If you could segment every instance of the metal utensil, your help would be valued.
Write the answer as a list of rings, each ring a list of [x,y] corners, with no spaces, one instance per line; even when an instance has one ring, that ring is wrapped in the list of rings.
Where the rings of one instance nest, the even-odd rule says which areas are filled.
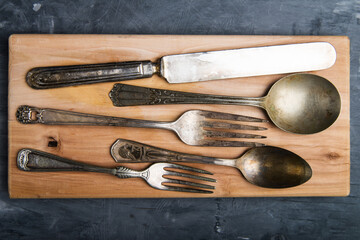
[[[334,48],[330,43],[324,42],[293,44],[273,46],[248,48],[205,52],[163,56],[158,62],[144,61],[122,62],[99,64],[46,67],[33,68],[27,73],[26,80],[29,86],[36,89],[44,89],[94,83],[144,78],[148,78],[156,73],[163,77],[170,83],[178,83],[193,82],[251,76],[319,70],[328,68],[332,66],[336,59],[336,52]]]
[[[275,125],[281,129],[288,132],[300,134],[313,134],[324,130],[333,124],[336,120],[340,113],[341,102],[339,93],[333,84],[323,77],[311,74],[293,74],[282,78],[273,85],[265,97],[241,97],[218,95],[212,95],[157,89],[140,87],[122,84],[115,84],[109,95],[112,101],[115,106],[155,105],[160,104],[220,104],[247,105],[260,107],[266,110],[270,118]]]
[[[79,171],[105,173],[114,175],[120,178],[142,178],[152,187],[161,190],[200,193],[212,193],[212,191],[202,189],[200,188],[211,189],[215,189],[215,187],[210,185],[194,182],[187,180],[183,180],[176,178],[172,178],[173,176],[178,177],[188,178],[212,182],[216,182],[215,179],[205,177],[182,172],[174,171],[179,169],[197,173],[213,175],[210,172],[196,168],[170,163],[158,163],[154,164],[142,171],[137,171],[121,166],[114,168],[107,168],[88,164],[64,158],[41,151],[30,149],[22,149],[18,152],[17,161],[17,165],[19,169],[26,171]],[[173,184],[184,185],[182,187],[167,184]],[[196,188],[183,187],[185,186],[190,186]]]
[[[111,148],[111,154],[116,162],[175,162],[194,162],[221,165],[233,167],[239,169],[248,182],[258,186],[268,188],[285,188],[297,186],[304,183],[310,179],[312,175],[312,170],[308,163],[299,156],[292,152],[281,148],[269,146],[251,148],[240,157],[236,159],[226,159],[187,154],[178,152],[171,151],[124,139],[117,139]]]
[[[190,145],[205,146],[229,147],[242,146],[261,146],[265,144],[251,142],[229,141],[214,139],[217,138],[265,138],[265,136],[235,132],[221,131],[213,129],[242,130],[267,130],[264,127],[252,126],[219,121],[210,121],[214,119],[229,120],[251,122],[268,122],[262,119],[232,114],[208,111],[200,110],[191,110],[184,113],[174,122],[164,122],[125,118],[97,115],[68,111],[46,108],[41,108],[26,106],[20,106],[17,111],[16,116],[18,121],[24,124],[29,124],[40,123],[50,125],[85,125],[108,126],[133,127],[142,128],[157,128],[171,130],[175,132],[183,142]]]

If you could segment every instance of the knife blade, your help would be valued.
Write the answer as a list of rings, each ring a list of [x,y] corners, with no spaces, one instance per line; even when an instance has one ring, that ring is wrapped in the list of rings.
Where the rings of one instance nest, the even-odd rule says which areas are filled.
[[[44,89],[95,83],[144,78],[148,78],[157,73],[164,78],[170,83],[183,83],[225,79],[265,75],[321,70],[331,67],[336,62],[336,52],[334,47],[328,42],[312,42],[308,43],[291,44],[226,50],[171,55],[163,56],[157,62],[145,61],[118,62],[110,63],[65,66],[45,67],[39,67],[31,69],[26,76],[26,81],[31,88],[40,89]]]

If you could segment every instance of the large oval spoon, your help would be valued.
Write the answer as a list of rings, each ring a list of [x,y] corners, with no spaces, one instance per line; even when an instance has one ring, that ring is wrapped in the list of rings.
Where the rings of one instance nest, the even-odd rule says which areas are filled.
[[[264,108],[275,125],[281,129],[288,132],[300,134],[312,134],[320,132],[331,126],[340,114],[341,102],[339,93],[333,84],[323,77],[311,74],[291,74],[277,81],[271,88],[266,97],[241,97],[217,95],[212,95],[184,92],[139,87],[130,85],[120,84],[115,84],[109,95],[115,106],[153,105],[158,104],[222,104],[249,105]]]
[[[111,146],[111,154],[116,162],[193,162],[204,163],[228,166],[238,168],[246,179],[246,180],[255,185],[267,188],[286,188],[301,185],[310,179],[312,175],[312,171],[310,166],[304,159],[292,152],[281,148],[269,146],[251,148],[239,158],[235,159],[223,159],[182,153],[167,150],[124,139],[119,139]]]

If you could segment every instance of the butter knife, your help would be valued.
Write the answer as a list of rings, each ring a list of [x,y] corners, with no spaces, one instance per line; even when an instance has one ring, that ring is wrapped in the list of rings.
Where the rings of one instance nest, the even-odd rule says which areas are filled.
[[[157,62],[145,61],[137,61],[79,65],[44,67],[37,67],[30,70],[26,76],[26,81],[31,88],[38,89],[45,89],[95,83],[126,80],[144,78],[149,78],[155,74],[159,75],[166,79],[169,83],[183,83],[244,77],[275,74],[321,70],[331,67],[336,62],[336,52],[334,47],[328,42],[312,42],[310,43],[305,43],[271,46],[215,51],[170,55],[161,57]]]

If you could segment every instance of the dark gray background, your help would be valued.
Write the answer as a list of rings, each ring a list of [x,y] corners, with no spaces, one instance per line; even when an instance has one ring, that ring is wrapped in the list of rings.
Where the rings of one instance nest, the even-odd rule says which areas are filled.
[[[254,1],[249,0],[223,1],[219,0],[157,1],[118,1],[112,0],[52,1],[38,0],[9,1],[1,0],[0,5],[0,145],[1,149],[0,154],[0,239],[173,239],[344,239],[360,239],[360,215],[359,128],[360,120],[358,111],[360,86],[359,80],[360,20],[360,0],[337,1],[333,0],[311,1],[260,0]],[[262,34],[275,35],[348,35],[351,41],[351,193],[349,197],[325,198],[257,198],[161,199],[106,199],[12,200],[8,198],[7,187],[7,103],[8,37],[14,33],[42,33],[151,34],[223,34],[258,35]]]

